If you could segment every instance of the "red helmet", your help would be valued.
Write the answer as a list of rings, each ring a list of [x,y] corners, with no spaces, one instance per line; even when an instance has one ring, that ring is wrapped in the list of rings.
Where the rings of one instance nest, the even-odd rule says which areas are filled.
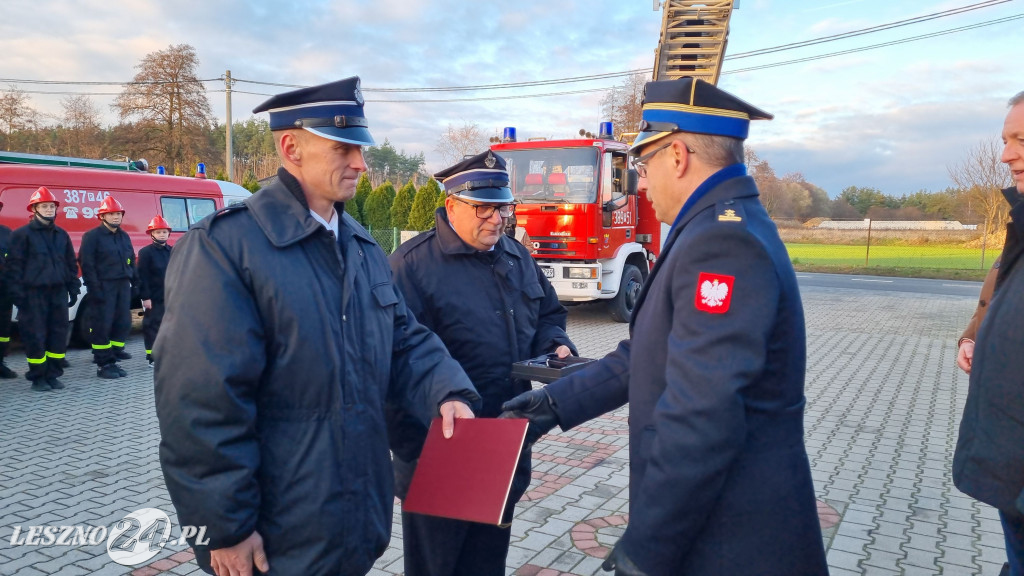
[[[116,199],[111,196],[105,197],[96,213],[97,217],[98,217],[104,214],[120,212],[123,214],[125,212],[121,204]]]
[[[160,215],[157,215],[152,218],[147,227],[147,232],[151,232],[155,230],[164,229],[171,230],[172,228],[170,224]]]
[[[58,208],[60,204],[51,192],[45,187],[41,186],[34,192],[30,198],[27,208],[29,212],[33,212],[33,206],[40,203],[51,202],[55,203]]]

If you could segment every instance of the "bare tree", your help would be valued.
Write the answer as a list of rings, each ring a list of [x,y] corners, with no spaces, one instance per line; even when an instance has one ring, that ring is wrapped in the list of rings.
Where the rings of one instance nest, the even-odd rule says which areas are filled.
[[[442,134],[435,149],[441,156],[447,167],[462,160],[464,156],[477,154],[486,150],[489,146],[488,139],[475,123],[464,122],[460,128],[449,124],[444,134]]]
[[[11,151],[12,136],[15,131],[24,129],[30,125],[35,125],[37,113],[28,103],[28,96],[14,85],[9,85],[8,90],[0,94],[0,127],[3,131],[7,151]]]
[[[63,112],[60,118],[62,154],[73,156],[94,157],[100,155],[103,147],[99,113],[98,109],[89,97],[85,95],[65,96],[61,101]]]
[[[998,234],[1004,229],[1009,217],[1008,206],[1000,191],[1011,184],[1010,172],[1001,161],[1001,147],[995,139],[981,142],[968,150],[960,163],[947,167],[950,178],[956,186],[965,192],[966,199],[971,205],[973,210],[979,211],[984,219],[984,235]]]
[[[205,138],[206,133],[213,125],[212,112],[204,87],[197,74],[199,61],[194,48],[186,43],[146,55],[136,67],[138,71],[131,83],[127,84],[112,106],[119,114],[122,121],[133,118],[152,127],[156,136],[149,141],[149,150],[155,151],[177,173],[187,173],[192,160],[208,147]]]
[[[601,102],[602,112],[603,117],[613,122],[614,137],[618,139],[622,133],[637,132],[642,116],[642,102],[645,85],[650,79],[649,75],[637,73],[630,76],[620,85],[608,91]]]

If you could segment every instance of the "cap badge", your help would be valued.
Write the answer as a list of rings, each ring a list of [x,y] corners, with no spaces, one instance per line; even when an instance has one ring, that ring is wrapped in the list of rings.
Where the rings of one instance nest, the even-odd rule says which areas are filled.
[[[494,167],[496,163],[496,160],[493,153],[489,152],[484,162],[486,167],[489,169]]]
[[[364,103],[364,99],[360,88],[361,82],[358,78],[356,84],[354,91],[354,98],[357,104],[361,107]]]

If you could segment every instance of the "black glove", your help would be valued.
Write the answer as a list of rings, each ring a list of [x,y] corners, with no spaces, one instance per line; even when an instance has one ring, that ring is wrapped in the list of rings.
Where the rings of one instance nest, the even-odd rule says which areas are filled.
[[[506,402],[502,406],[503,413],[498,417],[503,418],[527,418],[529,422],[525,443],[528,447],[533,444],[553,428],[560,423],[558,416],[554,409],[554,404],[550,396],[545,389],[541,388],[523,393]]]
[[[609,572],[614,570],[615,576],[647,576],[647,573],[635,565],[626,555],[622,547],[617,545],[608,556],[602,564],[602,570]]]
[[[69,297],[68,308],[72,308],[77,303],[79,295],[77,290],[69,291],[68,294]]]

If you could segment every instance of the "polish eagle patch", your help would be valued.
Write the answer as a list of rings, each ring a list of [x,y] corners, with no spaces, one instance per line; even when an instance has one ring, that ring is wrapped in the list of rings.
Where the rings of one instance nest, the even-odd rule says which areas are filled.
[[[730,305],[735,277],[701,272],[698,278],[695,299],[695,307],[699,310],[714,314],[719,314],[727,312]]]

